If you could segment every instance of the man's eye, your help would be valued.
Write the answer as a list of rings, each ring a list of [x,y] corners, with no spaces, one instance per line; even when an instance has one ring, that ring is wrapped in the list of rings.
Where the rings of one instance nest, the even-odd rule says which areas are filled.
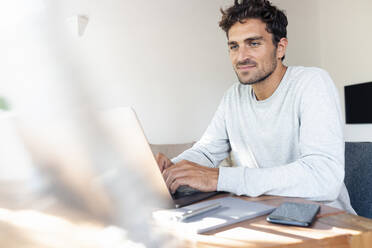
[[[237,50],[238,49],[238,45],[232,45],[228,48],[230,48],[230,50]]]
[[[255,47],[257,47],[261,44],[258,42],[252,42],[251,41],[250,46]]]

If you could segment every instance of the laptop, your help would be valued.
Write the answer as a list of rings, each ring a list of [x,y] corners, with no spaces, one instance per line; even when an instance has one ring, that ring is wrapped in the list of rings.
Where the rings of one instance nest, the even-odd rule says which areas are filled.
[[[151,187],[155,192],[157,194],[170,204],[177,208],[192,204],[218,194],[218,192],[202,192],[183,185],[173,194],[169,191],[146,138],[140,123],[134,110],[129,107],[124,107],[103,111],[101,117],[102,123],[106,128],[107,133],[114,142],[116,147],[120,149],[119,153],[120,153],[125,164],[138,171],[142,174]]]

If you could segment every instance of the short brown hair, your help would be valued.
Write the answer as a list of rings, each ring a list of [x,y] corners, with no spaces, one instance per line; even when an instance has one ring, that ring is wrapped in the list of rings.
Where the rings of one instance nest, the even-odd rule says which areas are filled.
[[[219,26],[225,31],[227,36],[230,28],[237,22],[244,23],[244,20],[250,18],[259,19],[266,24],[266,28],[267,32],[273,34],[273,42],[276,47],[281,38],[287,38],[287,32],[286,28],[288,24],[287,18],[284,12],[271,4],[268,0],[242,0],[240,4],[238,0],[234,0],[234,5],[233,5],[225,10],[221,9],[222,17]]]

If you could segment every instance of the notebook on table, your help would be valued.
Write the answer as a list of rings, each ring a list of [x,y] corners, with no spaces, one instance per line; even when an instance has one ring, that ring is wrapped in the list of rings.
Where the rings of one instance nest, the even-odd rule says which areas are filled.
[[[153,213],[153,217],[159,224],[171,229],[191,233],[196,233],[200,234],[222,227],[271,213],[275,208],[275,207],[260,203],[248,201],[232,197],[225,197],[223,198],[209,200],[176,209],[168,210],[160,210]],[[217,203],[221,206],[212,210],[186,219],[181,221],[179,219],[183,214],[191,210],[200,208]]]

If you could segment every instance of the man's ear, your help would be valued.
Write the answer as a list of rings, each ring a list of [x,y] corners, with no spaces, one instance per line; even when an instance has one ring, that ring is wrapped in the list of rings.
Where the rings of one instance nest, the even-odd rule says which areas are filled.
[[[280,59],[284,57],[286,52],[286,50],[288,43],[288,39],[286,38],[281,38],[277,45],[277,53],[276,55],[277,59]]]

